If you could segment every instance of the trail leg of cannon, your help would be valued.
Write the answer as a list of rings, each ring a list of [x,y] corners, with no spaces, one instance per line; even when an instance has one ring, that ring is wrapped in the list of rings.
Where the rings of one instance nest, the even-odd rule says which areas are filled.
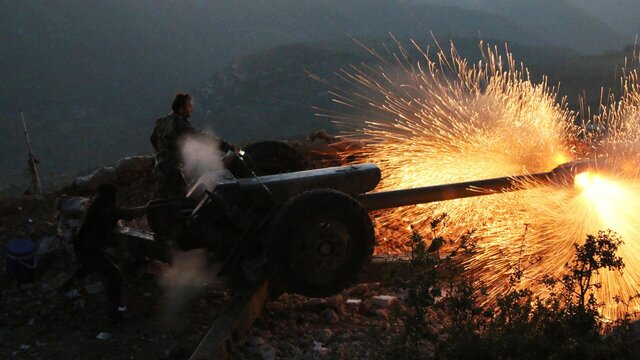
[[[190,358],[190,360],[200,360],[225,359],[229,357],[233,347],[251,327],[254,321],[260,314],[265,304],[269,297],[268,284],[266,280],[262,283],[250,286],[238,292],[225,307],[206,335],[202,340]]]

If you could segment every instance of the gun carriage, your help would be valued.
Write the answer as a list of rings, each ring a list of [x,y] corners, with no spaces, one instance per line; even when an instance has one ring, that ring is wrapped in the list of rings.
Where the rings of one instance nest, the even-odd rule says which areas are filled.
[[[368,212],[375,210],[521,190],[522,180],[532,180],[541,185],[555,184],[560,186],[572,184],[574,176],[595,166],[594,161],[579,161],[562,165],[548,172],[391,191],[372,192],[381,180],[381,170],[374,164],[369,163],[261,176],[237,178],[227,170],[206,173],[195,184],[184,199],[155,200],[150,203],[149,224],[157,233],[178,229],[177,244],[180,249],[209,248],[223,264],[221,274],[250,281],[267,277],[275,294],[285,291],[316,297],[335,294],[351,284],[371,260],[375,243],[374,228]]]

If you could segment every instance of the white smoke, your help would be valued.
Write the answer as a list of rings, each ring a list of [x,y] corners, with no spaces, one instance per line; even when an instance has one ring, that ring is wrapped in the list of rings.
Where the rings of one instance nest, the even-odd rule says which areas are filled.
[[[177,252],[172,255],[172,264],[163,271],[158,280],[160,285],[164,290],[164,299],[167,313],[171,314],[175,314],[192,299],[204,290],[208,286],[224,288],[224,283],[216,276],[219,266],[209,266],[207,263],[207,252],[203,249],[197,249],[185,252]]]
[[[220,142],[214,139],[192,138],[188,137],[182,141],[181,148],[181,152],[183,168],[183,173],[188,182],[192,183],[205,173],[212,171],[220,170],[224,169],[222,157],[223,158],[224,154],[219,148]]]

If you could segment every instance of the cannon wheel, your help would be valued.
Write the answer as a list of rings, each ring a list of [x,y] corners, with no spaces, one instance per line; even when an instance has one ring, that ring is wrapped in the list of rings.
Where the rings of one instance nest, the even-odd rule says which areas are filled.
[[[330,189],[319,189],[306,192],[288,201],[280,211],[273,224],[268,248],[274,271],[271,282],[278,285],[283,290],[307,296],[322,297],[335,294],[352,284],[358,274],[370,263],[375,241],[373,225],[366,211],[349,195]]]
[[[299,171],[306,169],[305,159],[303,155],[291,145],[281,141],[261,141],[249,145],[244,149],[246,156],[250,158],[254,165],[254,171],[258,176],[278,174]]]

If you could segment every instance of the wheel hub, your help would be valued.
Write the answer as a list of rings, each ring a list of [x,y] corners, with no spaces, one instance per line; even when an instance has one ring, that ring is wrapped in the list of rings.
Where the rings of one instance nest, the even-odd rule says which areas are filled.
[[[321,219],[312,219],[298,227],[298,231],[294,234],[295,241],[288,250],[288,256],[292,270],[298,273],[306,274],[306,278],[315,278],[320,282],[332,276],[349,260],[349,253],[350,249],[349,244],[351,240],[347,227],[340,222],[332,219],[323,218]]]
[[[334,245],[330,242],[326,241],[319,244],[317,251],[321,256],[329,256],[333,253],[334,249]]]

